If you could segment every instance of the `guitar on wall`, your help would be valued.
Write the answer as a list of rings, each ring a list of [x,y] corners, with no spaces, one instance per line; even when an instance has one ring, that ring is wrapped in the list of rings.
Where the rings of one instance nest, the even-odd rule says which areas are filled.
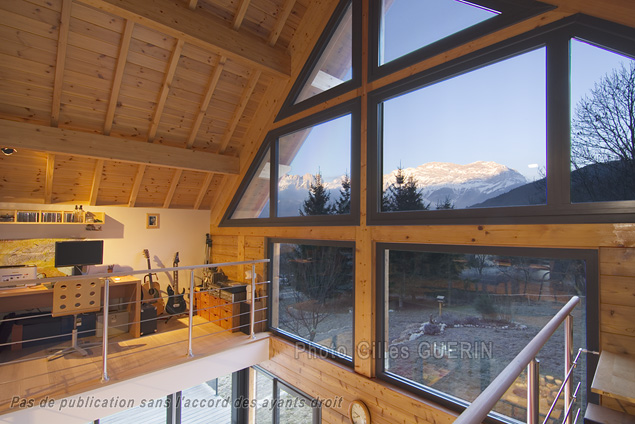
[[[184,297],[185,289],[179,294],[178,276],[178,272],[176,269],[173,273],[174,285],[174,289],[168,284],[167,290],[169,297],[166,307],[166,311],[171,315],[181,314],[186,311],[187,307]],[[174,268],[178,267],[179,261],[179,253],[177,252],[174,259],[173,266]]]
[[[142,289],[142,299],[155,299],[148,302],[152,304],[156,307],[157,311],[157,316],[163,313],[165,308],[163,298],[161,297],[160,288],[156,274],[152,273],[149,273],[144,276],[144,283]],[[147,259],[147,265],[149,270],[151,270],[151,266],[150,257],[148,249],[144,249],[143,253],[145,258]]]

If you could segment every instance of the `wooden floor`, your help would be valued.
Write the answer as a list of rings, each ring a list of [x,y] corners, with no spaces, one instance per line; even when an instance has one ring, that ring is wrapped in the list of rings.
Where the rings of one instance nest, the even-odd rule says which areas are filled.
[[[58,346],[65,347],[69,342],[58,344],[24,349],[18,352],[9,351],[0,353],[0,415],[11,411],[11,402],[14,397],[34,399],[35,403],[46,397],[60,398],[93,389],[101,386],[102,354],[101,346],[91,348],[87,356],[83,357],[77,352],[50,361],[46,360],[47,349]],[[166,324],[159,320],[158,330],[156,334],[130,339],[127,334],[110,338],[108,349],[108,375],[111,382],[123,380],[186,362],[192,358],[187,357],[188,347],[187,317],[180,319],[172,319]],[[248,336],[241,332],[231,333],[195,315],[193,331],[193,351],[196,357],[209,355],[220,352],[242,341],[248,341]],[[100,341],[102,338],[88,337],[81,340]]]

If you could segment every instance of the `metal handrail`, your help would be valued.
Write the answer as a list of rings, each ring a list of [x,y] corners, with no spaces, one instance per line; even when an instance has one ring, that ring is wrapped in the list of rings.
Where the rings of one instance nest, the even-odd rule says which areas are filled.
[[[549,339],[555,332],[562,322],[564,322],[580,301],[579,297],[573,296],[569,301],[541,330],[505,368],[475,400],[470,405],[455,421],[455,424],[474,424],[481,423],[508,389],[522,372],[535,358],[538,353]]]

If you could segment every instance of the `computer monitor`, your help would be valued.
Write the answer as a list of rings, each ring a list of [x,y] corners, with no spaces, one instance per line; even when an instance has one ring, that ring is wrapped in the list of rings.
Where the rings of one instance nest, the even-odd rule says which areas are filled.
[[[84,240],[80,241],[59,241],[55,243],[55,268],[73,266],[74,270],[73,274],[77,276],[76,271],[81,271],[83,267],[90,265],[103,264],[103,240]]]

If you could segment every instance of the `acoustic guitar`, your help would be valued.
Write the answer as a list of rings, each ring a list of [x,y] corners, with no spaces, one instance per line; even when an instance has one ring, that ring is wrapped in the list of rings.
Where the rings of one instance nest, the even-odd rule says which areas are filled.
[[[152,304],[156,307],[157,311],[157,316],[163,313],[165,308],[163,299],[160,292],[160,286],[156,274],[152,273],[149,273],[144,276],[144,283],[142,287],[142,299],[155,299],[148,302]],[[151,270],[151,266],[150,257],[148,249],[144,249],[143,253],[145,258],[147,259],[147,265],[149,270]]]
[[[171,315],[181,314],[186,311],[187,307],[184,297],[185,289],[179,294],[178,277],[178,272],[176,269],[173,273],[174,285],[174,289],[168,284],[167,290],[169,297],[166,307],[166,311]],[[178,267],[179,261],[179,254],[177,251],[173,263],[174,268]]]

